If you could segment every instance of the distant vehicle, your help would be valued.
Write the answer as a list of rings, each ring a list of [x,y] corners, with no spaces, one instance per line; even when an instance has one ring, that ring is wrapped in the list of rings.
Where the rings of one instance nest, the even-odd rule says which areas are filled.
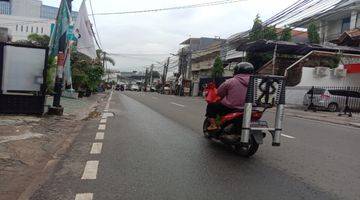
[[[125,89],[125,85],[119,84],[118,83],[115,87],[115,90],[118,91],[124,91]]]
[[[130,90],[133,91],[140,91],[140,90],[139,86],[134,84],[135,85],[131,85]]]
[[[336,90],[320,88],[313,88],[315,89],[311,89],[304,95],[303,104],[305,106],[309,106],[311,102],[311,96],[313,92],[313,98],[312,102],[314,106],[320,109],[327,110],[331,112],[334,112],[345,109],[346,96],[349,96],[349,105],[352,110],[360,110],[360,98],[360,93],[355,91],[340,90]],[[355,101],[359,102],[359,103],[350,103],[353,102],[357,102]]]

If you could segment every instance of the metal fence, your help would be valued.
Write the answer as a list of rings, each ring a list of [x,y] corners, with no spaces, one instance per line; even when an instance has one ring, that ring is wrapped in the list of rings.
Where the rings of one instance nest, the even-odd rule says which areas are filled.
[[[309,109],[316,110],[320,107],[327,108],[332,104],[337,106],[337,110],[341,113],[338,115],[347,115],[351,116],[353,112],[354,113],[360,113],[360,87],[342,86],[328,86],[324,87],[314,86],[308,94],[310,102],[309,103]],[[317,91],[322,91],[329,91],[324,94],[315,92]]]

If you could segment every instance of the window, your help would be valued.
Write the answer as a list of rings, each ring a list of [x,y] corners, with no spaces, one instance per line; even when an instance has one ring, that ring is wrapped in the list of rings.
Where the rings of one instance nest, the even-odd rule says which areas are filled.
[[[18,31],[18,25],[16,25],[16,31]]]
[[[33,33],[33,30],[34,32],[32,25],[31,27],[31,33]]]
[[[342,25],[341,32],[342,33],[346,31],[350,30],[350,17],[346,18],[345,17],[342,21]]]
[[[36,27],[36,33],[40,32],[39,31],[38,27]]]
[[[29,27],[27,25],[26,27],[26,32],[28,32],[29,31]]]
[[[21,32],[23,32],[23,25],[21,25]]]
[[[44,31],[43,26],[41,29],[41,33],[45,32]]]
[[[307,94],[311,94],[313,91],[315,96],[316,95],[324,94],[326,90],[321,88],[314,88],[314,90],[312,89],[307,92]]]

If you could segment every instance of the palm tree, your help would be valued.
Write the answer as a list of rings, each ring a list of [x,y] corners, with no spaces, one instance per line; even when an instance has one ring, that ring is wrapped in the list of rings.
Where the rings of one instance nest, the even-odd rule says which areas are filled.
[[[105,61],[106,62],[108,62],[111,63],[114,67],[115,63],[114,59],[108,56],[106,52],[105,52],[100,49],[99,49],[97,50],[96,51],[97,57],[95,62],[100,65]]]

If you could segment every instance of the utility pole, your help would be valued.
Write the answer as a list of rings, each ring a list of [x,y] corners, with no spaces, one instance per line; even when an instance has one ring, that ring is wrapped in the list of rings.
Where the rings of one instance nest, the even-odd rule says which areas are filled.
[[[145,93],[147,91],[148,79],[148,68],[146,68],[145,77]]]
[[[162,93],[164,94],[165,83],[166,83],[168,69],[170,61],[170,57],[168,57],[167,61],[164,65],[162,80]]]
[[[151,91],[151,87],[153,83],[153,71],[154,65],[152,64],[150,68],[150,89]]]
[[[58,63],[58,67],[54,86],[54,93],[53,108],[49,108],[49,113],[53,113],[57,115],[62,115],[63,113],[63,108],[60,103],[62,94],[63,82],[63,74],[64,70],[65,58],[67,54],[66,49],[67,51],[67,35],[65,34],[60,38],[59,43]],[[72,0],[66,0],[70,13],[71,11],[72,5]]]

